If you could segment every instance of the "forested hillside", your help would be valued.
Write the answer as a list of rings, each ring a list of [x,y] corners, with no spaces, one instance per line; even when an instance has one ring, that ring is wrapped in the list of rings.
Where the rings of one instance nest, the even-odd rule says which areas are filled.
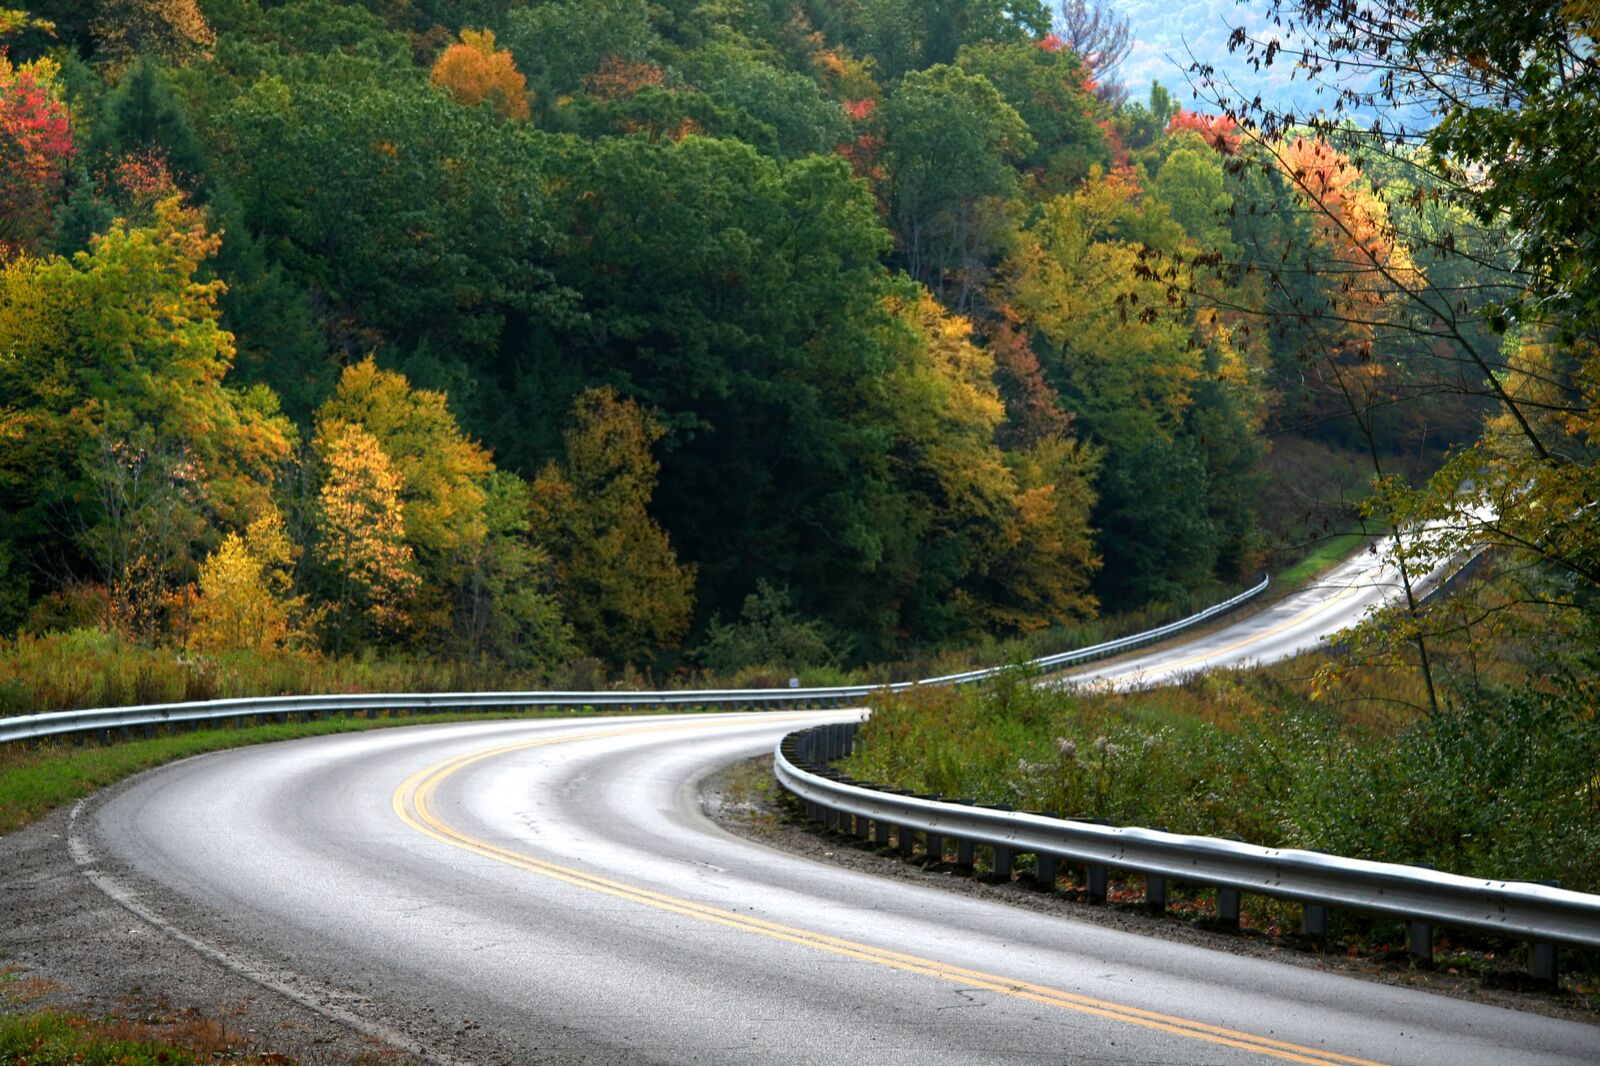
[[[0,633],[38,634],[87,627],[196,655],[301,648],[342,656],[380,647],[546,670],[579,656],[641,667],[878,661],[922,648],[1033,631],[1237,581],[1350,518],[1372,475],[1416,475],[1477,436],[1495,398],[1483,383],[1533,373],[1538,341],[1475,315],[1477,303],[1520,291],[1499,217],[1453,204],[1407,150],[1373,155],[1333,127],[1244,124],[1155,85],[1122,92],[1101,41],[1075,40],[1041,0],[288,0],[36,0],[0,19]],[[737,627],[786,634],[781,649],[740,640]],[[1409,293],[1461,293],[1430,314]]]

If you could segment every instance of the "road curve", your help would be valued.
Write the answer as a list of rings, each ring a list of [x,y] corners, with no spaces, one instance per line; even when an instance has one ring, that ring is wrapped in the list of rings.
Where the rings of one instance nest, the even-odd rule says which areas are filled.
[[[1384,538],[1339,564],[1304,589],[1264,609],[1211,632],[1156,651],[1073,672],[1064,678],[1072,684],[1127,689],[1169,684],[1191,674],[1214,668],[1240,668],[1289,658],[1318,647],[1374,609],[1401,599],[1404,589],[1398,570],[1390,558],[1393,538]],[[1447,561],[1413,583],[1418,590],[1428,590],[1445,576],[1451,566]]]
[[[76,832],[105,868],[142,890],[144,906],[179,919],[188,933],[275,968],[293,969],[440,1054],[513,1062],[1439,1062],[1593,1062],[1600,1053],[1600,1029],[1130,934],[822,865],[727,834],[700,812],[698,782],[711,771],[770,748],[785,730],[850,714],[815,712],[462,723],[316,738],[207,755],[154,772],[105,797],[78,821]]]
[[[723,833],[700,812],[698,781],[732,761],[769,750],[784,731],[859,713],[819,712],[554,720],[428,726],[299,741],[204,756],[149,775],[103,800],[77,827],[87,854],[103,857],[192,934],[261,969],[305,973],[321,991],[439,1054],[509,1062],[1591,1062],[1600,1057],[1600,1030],[1158,940],[824,866]],[[1147,685],[1207,667],[1276,659],[1311,647],[1398,591],[1392,573],[1376,553],[1351,560],[1310,589],[1259,614],[1177,646],[1073,676],[1109,685]]]

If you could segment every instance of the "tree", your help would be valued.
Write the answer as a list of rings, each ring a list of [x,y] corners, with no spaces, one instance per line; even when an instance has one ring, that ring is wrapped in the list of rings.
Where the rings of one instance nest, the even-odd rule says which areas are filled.
[[[924,290],[915,302],[891,300],[888,306],[900,331],[895,347],[899,357],[889,375],[895,435],[891,449],[895,486],[901,501],[904,544],[894,542],[876,581],[901,603],[898,626],[935,639],[969,639],[984,632],[1032,630],[1093,614],[1095,602],[1086,590],[1097,563],[1088,527],[1096,456],[1062,434],[1007,456],[995,444],[1005,412],[996,384],[993,353],[973,343],[969,321],[946,313]]]
[[[584,77],[597,72],[608,57],[630,63],[647,59],[654,37],[647,3],[643,0],[557,0],[517,8],[509,14],[504,38],[515,56],[518,68],[529,75],[543,107],[548,107],[559,97],[581,89]]]
[[[25,250],[36,250],[43,240],[68,166],[76,152],[70,115],[56,81],[58,66],[47,58],[14,66],[0,47],[0,264]]]
[[[96,0],[97,13],[91,24],[97,50],[103,57],[120,66],[140,56],[150,55],[180,64],[207,53],[215,41],[215,34],[195,0]]]
[[[1033,172],[1042,187],[1053,194],[1066,191],[1086,179],[1091,165],[1110,166],[1111,158],[1106,133],[1097,122],[1099,108],[1093,96],[1089,72],[1076,53],[1066,49],[1043,47],[1039,41],[1009,44],[985,43],[964,48],[956,61],[963,70],[987,78],[1024,121],[1036,145],[1018,163]]]
[[[1286,170],[1325,232],[1360,266],[1356,296],[1315,319],[1405,342],[1429,363],[1455,365],[1468,373],[1436,385],[1490,398],[1498,411],[1473,446],[1459,451],[1423,492],[1405,492],[1394,477],[1376,478],[1384,508],[1398,526],[1442,517],[1453,534],[1438,539],[1405,538],[1400,563],[1411,571],[1464,544],[1503,544],[1513,564],[1480,616],[1499,625],[1526,613],[1542,636],[1570,631],[1571,618],[1594,617],[1600,538],[1592,507],[1596,453],[1590,429],[1600,327],[1600,225],[1595,218],[1587,131],[1600,119],[1600,64],[1595,47],[1600,31],[1592,4],[1550,0],[1508,8],[1465,0],[1426,0],[1418,4],[1273,3],[1274,14],[1295,21],[1296,35],[1262,41],[1237,28],[1230,42],[1262,66],[1288,58],[1312,77],[1349,68],[1364,75],[1336,89],[1329,113],[1286,115],[1258,101],[1218,99],[1263,152],[1306,151],[1305,143],[1318,139],[1381,171],[1406,171],[1407,205],[1367,232],[1349,216],[1344,190],[1319,159]],[[1398,614],[1383,617],[1372,633],[1393,635],[1389,649],[1412,643],[1434,697],[1426,640],[1431,626],[1410,598]],[[1385,261],[1390,246],[1418,247],[1425,269],[1395,270]],[[1487,254],[1463,219],[1504,235],[1498,243],[1510,256]],[[1438,204],[1459,210],[1456,224],[1437,229],[1419,225]],[[1353,379],[1351,407],[1360,412],[1365,382],[1333,364],[1342,384]],[[1475,279],[1444,268],[1451,259],[1472,265]],[[1502,346],[1482,336],[1480,322],[1505,337]],[[1357,107],[1364,117],[1359,127],[1343,117]],[[1414,227],[1399,240],[1395,218]],[[1447,623],[1457,634],[1472,627],[1458,619]]]
[[[490,30],[478,31],[463,29],[458,42],[447,47],[432,68],[431,79],[434,84],[443,87],[460,103],[474,107],[487,100],[501,117],[517,121],[527,121],[530,113],[524,76],[519,72],[509,51],[496,50],[494,33]]]
[[[131,155],[160,160],[170,169],[174,183],[194,199],[202,200],[209,168],[184,106],[161,76],[157,63],[147,55],[142,55],[124,73],[120,80],[104,99],[87,150],[94,165],[102,170]]]
[[[550,671],[568,662],[577,650],[572,628],[562,617],[552,561],[547,551],[532,538],[533,496],[531,486],[513,473],[495,470],[484,479],[487,537],[468,557],[458,597],[456,629],[460,639],[460,653],[471,659],[486,655],[512,665]]]
[[[664,431],[634,401],[622,399],[611,389],[596,389],[581,394],[575,403],[563,458],[547,466],[533,484],[533,529],[554,556],[563,608],[583,647],[616,664],[645,663],[676,646],[688,632],[694,601],[694,566],[679,564],[668,537],[647,511],[659,467],[649,449]]]
[[[102,556],[99,530],[113,519],[106,492],[132,515],[145,507],[146,487],[177,481],[194,489],[184,514],[203,508],[205,521],[172,516],[187,542],[162,553],[179,571],[160,575],[162,585],[188,580],[184,569],[216,525],[241,529],[269,507],[275,474],[292,449],[293,429],[277,410],[276,398],[264,388],[235,389],[224,382],[234,354],[232,337],[219,326],[216,304],[222,283],[195,279],[203,261],[218,245],[197,214],[172,195],[153,206],[153,219],[137,228],[118,222],[73,259],[20,257],[0,272],[0,434],[0,534],[41,573],[62,572],[63,581]]]
[[[289,596],[295,551],[287,536],[281,516],[274,510],[252,522],[243,534],[229,533],[199,567],[198,596],[194,605],[187,638],[190,645],[201,652],[216,653],[245,649],[265,655],[282,648],[296,634],[306,598]]]
[[[1041,39],[1048,29],[1049,15],[1043,0],[866,0],[861,5],[861,52],[873,58],[886,81],[896,81],[911,71],[954,62],[961,47],[985,41],[1014,42]]]
[[[1109,103],[1120,103],[1121,93],[1114,80],[1115,72],[1132,48],[1133,42],[1128,18],[1118,12],[1110,0],[1062,0],[1053,21],[1053,32],[1065,47],[1082,60],[1103,96]]]
[[[377,438],[357,424],[328,419],[321,424],[312,445],[324,472],[318,497],[317,555],[334,575],[334,648],[343,651],[347,636],[363,636],[370,627],[386,637],[403,633],[409,621],[411,601],[421,583],[414,569],[414,555],[404,536],[403,479],[383,450]]]
[[[317,411],[318,424],[353,424],[372,435],[399,476],[405,535],[422,571],[444,581],[458,569],[461,557],[477,550],[486,536],[484,480],[494,468],[489,453],[462,433],[443,393],[412,388],[405,375],[380,369],[371,356],[344,369],[334,394]]]
[[[891,360],[881,335],[888,278],[880,260],[889,242],[870,194],[840,158],[814,157],[783,164],[738,143],[694,137],[655,145],[636,138],[610,138],[591,146],[571,145],[556,171],[567,214],[558,222],[557,280],[582,292],[582,319],[559,331],[525,374],[527,400],[495,441],[500,456],[512,452],[523,466],[534,442],[527,428],[561,426],[570,398],[587,386],[610,385],[650,410],[668,430],[660,443],[661,481],[654,511],[684,558],[698,560],[696,602],[729,618],[761,577],[793,588],[807,614],[827,613],[867,589],[894,525],[885,521],[889,483],[884,373]]]
[[[520,417],[520,399],[507,395],[509,367],[525,356],[530,339],[570,316],[571,291],[552,291],[548,272],[552,184],[538,180],[552,145],[524,124],[499,122],[485,110],[465,110],[421,79],[407,79],[391,71],[351,70],[357,60],[335,52],[317,78],[293,79],[265,73],[219,109],[216,119],[219,170],[237,195],[243,224],[293,281],[309,290],[335,354],[351,362],[385,346],[404,353],[444,353],[474,388],[456,390],[482,427],[498,417]]]
[[[1091,593],[1091,581],[1104,565],[1101,553],[1096,550],[1092,518],[1098,496],[1094,487],[1100,464],[1100,452],[1063,435],[1041,439],[1026,449],[1007,454],[1006,463],[1016,481],[1016,536],[1008,552],[989,567],[988,578],[998,587],[990,594],[989,623],[1014,631],[1026,632],[1095,615],[1100,601]]]
[[[1009,163],[1026,157],[1035,144],[1023,119],[987,79],[947,65],[907,74],[886,106],[887,137],[885,159],[889,175],[889,203],[899,240],[901,257],[907,271],[954,309],[963,311],[984,280],[998,222],[995,205],[1016,189],[1016,174]]]

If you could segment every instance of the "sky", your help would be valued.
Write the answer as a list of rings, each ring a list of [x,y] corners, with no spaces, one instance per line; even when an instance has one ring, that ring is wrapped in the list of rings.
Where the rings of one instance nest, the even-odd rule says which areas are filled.
[[[1230,55],[1226,46],[1232,27],[1242,25],[1260,39],[1273,31],[1265,0],[1106,0],[1129,19],[1134,45],[1116,75],[1129,89],[1130,100],[1145,100],[1152,79],[1160,80],[1185,108],[1215,112],[1216,108],[1194,98],[1187,68],[1194,58],[1213,65],[1232,80],[1238,91],[1281,109],[1292,107],[1297,114],[1317,105],[1333,103],[1331,90],[1318,95],[1303,76],[1295,78],[1292,62],[1280,56],[1273,66],[1257,73],[1251,69],[1242,50]]]

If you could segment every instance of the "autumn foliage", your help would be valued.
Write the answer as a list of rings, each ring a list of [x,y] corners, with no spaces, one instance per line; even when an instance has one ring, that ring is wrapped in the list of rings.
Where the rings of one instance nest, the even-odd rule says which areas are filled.
[[[76,153],[71,118],[55,81],[57,67],[47,59],[14,66],[0,48],[0,261],[36,244],[42,234],[65,171]]]
[[[1197,132],[1214,150],[1226,155],[1233,155],[1238,152],[1241,138],[1236,121],[1227,115],[1212,116],[1180,108],[1169,121],[1167,129],[1168,134],[1186,130]]]
[[[500,116],[517,121],[527,121],[530,114],[525,77],[519,72],[510,51],[496,49],[494,33],[487,29],[479,31],[466,29],[461,32],[461,40],[445,49],[432,68],[431,78],[434,84],[443,87],[460,103],[473,107],[487,100]]]
[[[617,662],[643,663],[658,649],[675,647],[687,633],[693,607],[695,568],[679,563],[666,533],[648,512],[659,467],[650,450],[664,431],[634,402],[603,388],[580,395],[573,409],[573,423],[566,433],[563,459],[548,466],[534,482],[534,530],[554,555],[565,610],[581,641]]]
[[[333,420],[321,425],[314,445],[326,471],[318,497],[319,555],[336,576],[336,604],[344,627],[360,631],[364,621],[386,636],[402,633],[409,621],[411,601],[419,586],[412,550],[404,538],[403,480],[376,438],[357,424]]]

